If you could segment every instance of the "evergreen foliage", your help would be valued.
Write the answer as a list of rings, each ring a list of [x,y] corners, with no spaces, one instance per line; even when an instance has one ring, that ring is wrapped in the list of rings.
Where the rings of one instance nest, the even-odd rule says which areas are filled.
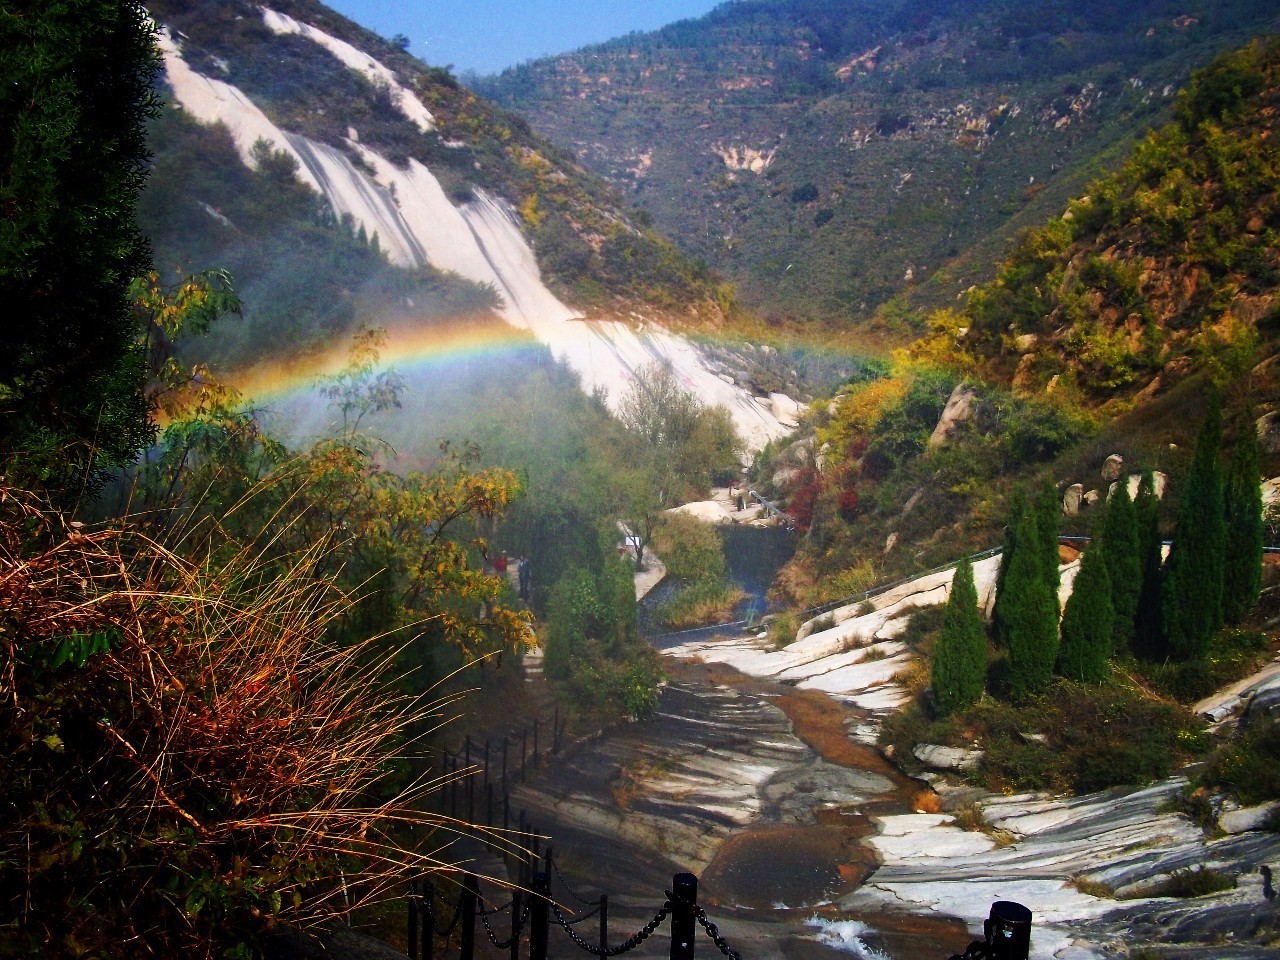
[[[1046,584],[1051,592],[1056,612],[1060,611],[1058,596],[1060,581],[1060,559],[1059,544],[1061,509],[1061,497],[1052,480],[1045,478],[1034,506],[1036,531],[1041,552],[1041,561]]]
[[[145,372],[137,322],[130,309],[129,285],[151,266],[147,246],[135,224],[135,209],[147,158],[144,125],[156,106],[152,88],[159,61],[146,11],[140,3],[109,0],[75,0],[54,4],[21,0],[0,10],[0,267],[0,300],[9,319],[0,328],[0,458],[33,482],[77,492],[84,483],[94,484],[106,469],[128,463],[153,435],[143,390]]]
[[[1107,677],[1107,663],[1112,651],[1113,625],[1115,618],[1105,533],[1100,541],[1096,537],[1093,545],[1085,551],[1063,614],[1058,669],[1062,677],[1081,682],[1100,682]]]
[[[993,623],[997,642],[1007,647],[1009,641],[1008,604],[1008,594],[1005,588],[1009,574],[1020,546],[1018,539],[1021,521],[1026,509],[1026,500],[1024,488],[1018,485],[1011,493],[1009,499],[1009,510],[1004,530],[1004,541],[996,587],[996,599],[993,610]]]
[[[1016,701],[1044,690],[1050,684],[1058,650],[1058,607],[1044,572],[1043,550],[1034,513],[1026,512],[1020,520],[1016,535],[1017,545],[1004,585],[1002,600],[1005,636],[1009,652],[1009,692]]]
[[[1216,395],[1210,398],[1209,408],[1198,438],[1194,459],[1181,502],[1173,543],[1166,568],[1162,598],[1162,618],[1170,653],[1179,660],[1201,659],[1207,654],[1213,634],[1223,625],[1223,574],[1226,551],[1226,527],[1223,505],[1223,482],[1218,460],[1221,443],[1222,423],[1220,399]]]
[[[1102,529],[1101,545],[1102,559],[1106,567],[1110,584],[1110,597],[1114,615],[1112,637],[1114,650],[1118,652],[1128,648],[1134,640],[1134,625],[1143,584],[1143,558],[1138,530],[1138,517],[1135,504],[1129,494],[1127,479],[1122,476],[1108,502]],[[1064,621],[1064,644],[1066,626]]]
[[[943,717],[977,700],[982,694],[986,668],[986,642],[971,565],[967,557],[956,568],[943,625],[938,637],[932,670],[932,685],[938,711]]]
[[[1137,499],[1134,503],[1141,569],[1141,583],[1134,623],[1134,642],[1135,652],[1150,659],[1163,659],[1167,649],[1162,624],[1162,545],[1159,532],[1159,500],[1154,493],[1154,477],[1150,470],[1142,475]]]
[[[1259,446],[1251,412],[1246,412],[1242,419],[1237,443],[1224,489],[1224,504],[1226,533],[1223,596],[1224,620],[1230,624],[1239,624],[1245,619],[1260,595],[1264,536],[1263,514],[1260,483]]]

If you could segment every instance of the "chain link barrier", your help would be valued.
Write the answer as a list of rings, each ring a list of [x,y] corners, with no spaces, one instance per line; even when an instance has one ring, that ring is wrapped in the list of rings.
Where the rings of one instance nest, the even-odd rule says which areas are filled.
[[[572,899],[584,906],[593,907],[599,907],[602,901],[600,898],[593,900],[586,899],[574,891],[562,874],[557,863],[554,858],[550,858],[551,867],[555,875],[560,881],[564,889]]]
[[[601,948],[588,942],[577,933],[563,915],[554,902],[548,904],[557,922],[566,932],[575,945],[586,952],[599,957],[614,957],[631,951],[646,941],[671,912],[672,904],[668,899],[652,919],[642,928],[617,946]]]
[[[741,955],[735,951],[731,949],[727,941],[719,932],[717,925],[708,918],[704,910],[700,906],[694,908],[694,915],[699,924],[703,927],[721,953],[730,960],[742,960]]]
[[[433,888],[423,900],[423,904],[430,930],[434,932],[437,937],[448,938],[457,926],[463,912],[463,899],[467,894],[465,890],[461,895],[458,900],[452,920],[443,929],[436,924],[434,903],[435,895]]]
[[[502,909],[490,911],[480,910],[479,913],[488,939],[494,947],[500,950],[508,950],[518,939],[522,934],[529,917],[530,909],[530,903],[526,901],[524,908],[520,917],[516,919],[511,935],[505,940],[499,941],[489,922],[489,916],[511,907],[513,903],[509,902]]]

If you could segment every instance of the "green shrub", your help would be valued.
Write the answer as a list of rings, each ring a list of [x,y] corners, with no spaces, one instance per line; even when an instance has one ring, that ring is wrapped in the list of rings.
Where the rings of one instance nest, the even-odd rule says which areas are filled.
[[[1280,720],[1271,718],[1250,724],[1235,739],[1220,748],[1210,757],[1201,783],[1229,788],[1243,804],[1250,805],[1280,798],[1280,724]]]
[[[1204,896],[1235,888],[1238,882],[1234,876],[1217,869],[1203,866],[1198,866],[1194,868],[1175,871],[1162,881],[1135,891],[1121,899],[1130,899],[1154,897],[1189,898]]]

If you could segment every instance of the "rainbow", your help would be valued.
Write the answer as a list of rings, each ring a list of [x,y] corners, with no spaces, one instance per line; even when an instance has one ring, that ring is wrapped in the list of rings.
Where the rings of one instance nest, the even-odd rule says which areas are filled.
[[[378,366],[415,374],[488,357],[543,348],[530,333],[491,318],[398,326],[386,330],[386,339],[379,351]],[[248,367],[227,372],[221,379],[237,390],[247,402],[266,403],[314,390],[318,381],[341,372],[350,363],[350,338],[321,351],[299,358],[270,359]]]

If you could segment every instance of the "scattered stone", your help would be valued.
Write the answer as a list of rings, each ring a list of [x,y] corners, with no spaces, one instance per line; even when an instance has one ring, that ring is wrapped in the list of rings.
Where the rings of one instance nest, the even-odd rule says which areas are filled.
[[[960,383],[953,389],[942,414],[928,442],[928,448],[932,449],[955,438],[959,429],[971,416],[976,393],[971,387],[964,383]]]
[[[920,502],[923,498],[924,494],[924,488],[920,488],[915,491],[903,507],[902,514],[904,516],[908,515]]]
[[[1091,507],[1097,503],[1102,499],[1102,494],[1096,489],[1092,489],[1085,493],[1082,500],[1083,504],[1088,507]]]
[[[894,531],[889,534],[886,540],[883,552],[886,555],[893,549],[899,537],[898,531]]]
[[[1015,340],[1015,347],[1018,352],[1024,354],[1028,353],[1037,347],[1040,339],[1038,335],[1034,333],[1029,333],[1018,336]]]
[[[1275,454],[1280,452],[1280,409],[1264,415],[1257,420],[1258,439],[1261,446],[1267,453]]]
[[[801,405],[790,397],[783,393],[771,392],[769,398],[772,411],[779,422],[786,426],[794,427],[798,424],[802,409]]]
[[[1280,810],[1280,801],[1269,802],[1224,813],[1219,817],[1219,825],[1225,834],[1237,834],[1262,829],[1271,817]]]
[[[1084,494],[1083,484],[1076,483],[1067,487],[1063,500],[1063,513],[1067,516],[1075,516],[1078,514]]]
[[[1116,481],[1122,476],[1124,461],[1123,457],[1118,454],[1111,454],[1106,460],[1102,468],[1101,475],[1103,480],[1108,481]]]
[[[919,744],[913,750],[913,755],[921,762],[934,769],[965,772],[974,769],[985,755],[983,751],[929,744]]]

